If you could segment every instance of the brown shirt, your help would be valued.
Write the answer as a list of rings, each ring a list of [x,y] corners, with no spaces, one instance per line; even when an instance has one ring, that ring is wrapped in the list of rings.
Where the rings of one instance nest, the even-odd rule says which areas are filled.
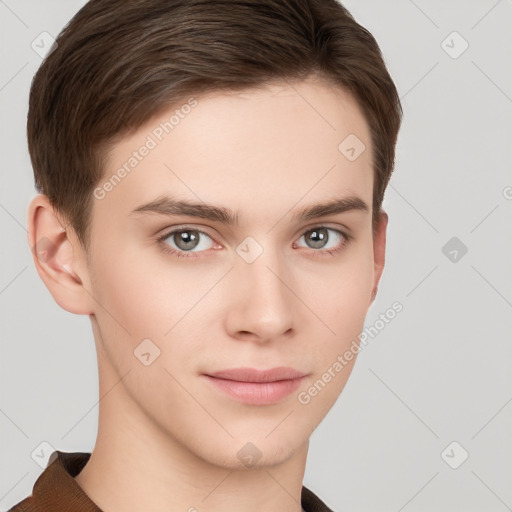
[[[8,512],[102,512],[100,508],[89,498],[78,484],[74,478],[83,468],[90,457],[90,453],[78,452],[73,453],[54,451],[50,457],[48,465],[36,481],[34,485],[32,495],[26,498],[10,509]],[[303,509],[307,512],[333,512],[312,491],[302,486],[301,502]]]

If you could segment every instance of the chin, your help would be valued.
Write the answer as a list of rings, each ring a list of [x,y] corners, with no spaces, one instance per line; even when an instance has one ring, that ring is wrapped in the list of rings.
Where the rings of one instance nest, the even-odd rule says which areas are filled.
[[[280,436],[275,432],[273,439],[257,436],[252,437],[248,436],[231,438],[225,442],[217,442],[211,447],[207,447],[203,450],[196,446],[196,454],[208,463],[225,469],[241,471],[258,469],[258,468],[278,466],[284,463],[294,456],[300,456],[299,452],[301,448],[307,449],[308,439],[295,439],[289,435]]]

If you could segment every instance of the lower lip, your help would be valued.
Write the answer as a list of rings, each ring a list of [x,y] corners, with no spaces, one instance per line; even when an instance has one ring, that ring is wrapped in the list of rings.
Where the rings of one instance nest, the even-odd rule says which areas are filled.
[[[235,400],[246,404],[261,405],[276,403],[289,395],[299,387],[304,377],[294,379],[271,382],[243,382],[217,378],[205,375],[208,381]]]

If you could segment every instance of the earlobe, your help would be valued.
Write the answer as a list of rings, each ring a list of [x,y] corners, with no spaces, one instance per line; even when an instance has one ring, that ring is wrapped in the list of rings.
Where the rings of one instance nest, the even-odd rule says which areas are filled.
[[[388,221],[388,216],[385,211],[381,210],[379,214],[379,218],[375,233],[374,234],[373,244],[374,252],[374,280],[370,303],[372,303],[376,297],[379,283],[384,268],[385,262],[386,236],[386,232]]]
[[[80,262],[82,256],[77,243],[70,238],[70,234],[64,226],[59,216],[50,203],[48,197],[39,193],[30,203],[28,210],[28,242],[31,249],[36,270],[55,300],[63,309],[76,314],[92,314],[90,296],[84,288],[84,283],[75,267],[81,267]]]

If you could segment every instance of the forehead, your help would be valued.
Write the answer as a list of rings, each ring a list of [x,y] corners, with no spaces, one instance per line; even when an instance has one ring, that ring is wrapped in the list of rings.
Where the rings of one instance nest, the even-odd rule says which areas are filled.
[[[116,143],[108,155],[102,180],[97,185],[107,192],[101,200],[95,200],[93,209],[96,215],[127,215],[133,209],[162,195],[220,204],[239,211],[242,221],[245,213],[270,220],[295,204],[309,204],[318,199],[324,200],[343,195],[357,195],[371,205],[373,177],[370,132],[361,110],[350,94],[323,81],[283,82],[236,92],[223,91],[186,99],[151,119],[133,133]],[[275,209],[270,208],[271,203],[281,205]]]

